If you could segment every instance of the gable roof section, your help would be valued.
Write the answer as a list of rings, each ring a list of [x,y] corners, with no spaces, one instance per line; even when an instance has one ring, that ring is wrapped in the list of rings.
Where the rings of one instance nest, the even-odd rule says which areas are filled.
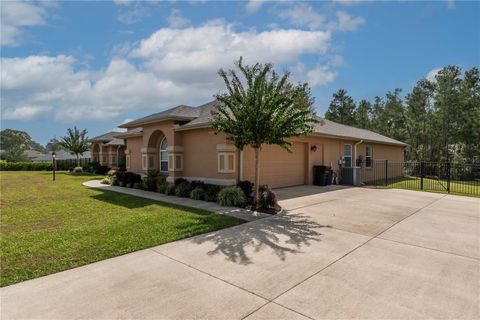
[[[319,123],[316,123],[314,135],[329,136],[345,139],[363,140],[367,141],[378,142],[388,144],[406,146],[406,144],[397,140],[393,139],[366,129],[362,129],[346,125],[341,124],[322,118],[318,117]]]
[[[143,124],[172,119],[188,121],[187,123],[175,127],[175,131],[189,130],[199,128],[205,128],[209,127],[213,119],[212,112],[219,106],[220,102],[216,100],[204,104],[197,107],[192,107],[183,105],[130,122],[119,126],[123,128],[131,128]],[[337,123],[323,118],[317,117],[319,121],[315,126],[314,136],[323,136],[342,139],[357,140],[363,140],[366,142],[374,142],[402,146],[406,146],[406,144],[399,141],[371,131]],[[124,133],[116,133],[116,138],[125,138],[141,134],[143,128],[136,128]]]
[[[142,125],[159,121],[168,120],[183,120],[187,121],[192,120],[198,117],[200,110],[197,108],[185,105],[179,105],[179,106],[157,113],[148,116],[132,121],[122,124],[117,127],[122,128],[127,128],[136,127]]]
[[[114,139],[114,136],[119,133],[118,132],[114,132],[112,131],[95,137],[88,140],[90,142],[108,142]]]

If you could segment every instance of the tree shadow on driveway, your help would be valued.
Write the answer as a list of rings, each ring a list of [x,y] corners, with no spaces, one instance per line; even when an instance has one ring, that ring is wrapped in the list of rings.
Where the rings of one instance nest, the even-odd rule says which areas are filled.
[[[190,240],[197,244],[212,243],[216,246],[215,249],[209,251],[207,255],[223,254],[227,260],[243,265],[247,265],[252,263],[251,255],[262,250],[269,249],[281,260],[285,260],[288,254],[295,254],[302,253],[302,248],[306,246],[310,246],[313,241],[321,241],[321,228],[330,228],[330,226],[322,225],[307,218],[309,217],[299,214],[288,214],[284,213],[276,216],[255,221],[231,228],[194,237]]]

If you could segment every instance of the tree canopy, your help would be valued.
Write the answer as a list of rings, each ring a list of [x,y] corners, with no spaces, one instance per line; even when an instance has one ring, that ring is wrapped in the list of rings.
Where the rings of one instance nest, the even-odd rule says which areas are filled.
[[[390,92],[383,97],[375,97],[373,104],[364,99],[357,105],[352,97],[348,96],[346,90],[340,89],[334,94],[329,108],[325,115],[326,119],[371,130],[404,142],[408,144],[406,156],[407,160],[424,161],[453,161],[480,162],[480,74],[479,69],[475,67],[464,72],[457,66],[447,66],[439,71],[433,79],[420,79],[409,93],[402,97],[400,88]]]
[[[76,126],[72,129],[70,127],[67,131],[67,135],[61,138],[60,145],[71,153],[76,155],[77,161],[77,167],[79,164],[79,155],[80,155],[89,150],[87,133],[86,129],[80,131]]]
[[[313,108],[313,99],[310,93],[310,89],[306,83],[292,84],[289,80],[290,73],[280,75],[275,72],[272,64],[263,64],[257,63],[252,66],[244,65],[242,58],[234,63],[239,72],[232,70],[226,71],[222,69],[218,72],[226,84],[226,92],[214,96],[221,103],[219,107],[213,114],[213,122],[212,126],[216,131],[225,133],[238,149],[242,150],[247,146],[251,146],[255,151],[255,200],[258,200],[259,174],[259,154],[263,144],[276,144],[290,152],[291,144],[288,138],[304,135],[312,132],[314,126],[317,121]]]

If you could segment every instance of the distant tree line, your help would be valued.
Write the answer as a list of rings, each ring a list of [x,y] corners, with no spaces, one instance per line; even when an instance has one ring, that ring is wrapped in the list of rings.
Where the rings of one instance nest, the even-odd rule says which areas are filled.
[[[401,97],[401,89],[396,89],[382,97],[376,96],[373,102],[362,100],[357,103],[348,95],[346,90],[341,89],[334,93],[328,110],[325,114],[325,118],[336,122],[370,130],[404,142],[408,144],[406,155],[406,160],[423,161],[451,161],[480,162],[480,76],[479,69],[475,67],[462,73],[461,67],[453,66],[447,66],[440,70],[436,75],[434,80],[421,79],[405,97]]]

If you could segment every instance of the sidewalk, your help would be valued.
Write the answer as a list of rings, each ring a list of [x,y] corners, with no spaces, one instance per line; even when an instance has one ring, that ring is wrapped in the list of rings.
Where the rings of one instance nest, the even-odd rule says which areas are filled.
[[[271,215],[236,207],[225,207],[221,206],[217,203],[178,197],[176,196],[168,196],[160,193],[130,188],[101,184],[99,180],[93,180],[82,183],[86,187],[116,192],[135,196],[162,202],[187,206],[202,209],[209,210],[217,213],[232,216],[247,221],[252,221],[267,217],[271,217]]]

